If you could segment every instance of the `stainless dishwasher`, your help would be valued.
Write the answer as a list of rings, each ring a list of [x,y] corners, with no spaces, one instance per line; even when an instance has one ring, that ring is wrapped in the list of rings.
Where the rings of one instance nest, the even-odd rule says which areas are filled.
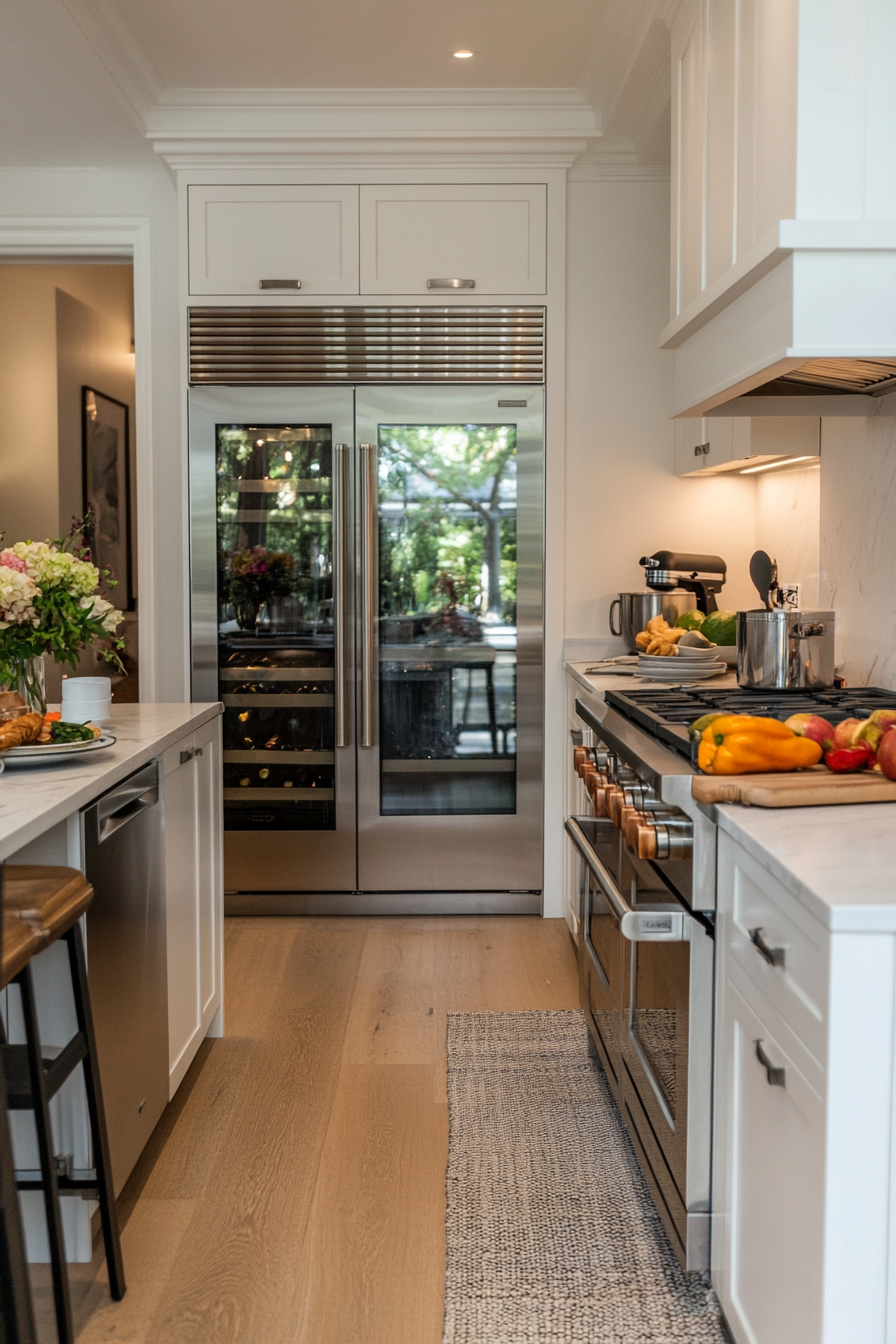
[[[154,761],[115,787],[81,814],[84,867],[96,895],[86,914],[88,975],[116,1195],[122,1188],[168,1102],[168,1036],[163,814],[159,763]]]

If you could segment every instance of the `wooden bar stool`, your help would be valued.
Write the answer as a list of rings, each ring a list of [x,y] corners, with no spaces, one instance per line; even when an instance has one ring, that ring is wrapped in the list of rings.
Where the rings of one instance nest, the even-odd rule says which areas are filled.
[[[33,1111],[40,1158],[40,1180],[17,1178],[17,1189],[43,1191],[49,1244],[59,1344],[75,1344],[59,1202],[59,1195],[93,1193],[98,1197],[111,1295],[116,1302],[124,1296],[125,1286],[119,1232],[82,937],[78,921],[92,900],[94,890],[79,871],[63,867],[7,865],[5,871],[4,912],[18,916],[36,934],[41,951],[59,939],[66,942],[78,1031],[54,1058],[42,1057],[30,962],[13,979],[20,989],[26,1044],[3,1046],[8,1108]],[[76,1177],[58,1162],[54,1151],[48,1103],[79,1064],[83,1066],[95,1171],[94,1177]]]
[[[0,1051],[0,1202],[0,1338],[10,1344],[36,1344],[36,1335],[8,1121],[6,1106],[6,1086],[2,1055]],[[40,946],[38,935],[19,918],[3,911],[0,929],[0,991],[25,968]],[[0,864],[0,889],[3,878]]]

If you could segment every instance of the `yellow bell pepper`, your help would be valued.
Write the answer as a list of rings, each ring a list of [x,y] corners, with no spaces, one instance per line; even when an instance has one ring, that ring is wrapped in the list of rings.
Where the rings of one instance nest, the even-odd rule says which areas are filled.
[[[706,774],[727,775],[797,770],[817,764],[823,755],[820,743],[798,736],[786,724],[774,719],[745,715],[728,715],[716,719],[703,731],[698,749],[698,765]]]

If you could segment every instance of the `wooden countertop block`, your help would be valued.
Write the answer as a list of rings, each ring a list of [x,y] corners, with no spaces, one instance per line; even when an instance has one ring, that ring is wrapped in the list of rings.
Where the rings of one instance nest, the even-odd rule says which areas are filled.
[[[43,946],[40,936],[34,929],[20,917],[4,910],[3,914],[2,945],[2,965],[0,965],[0,989],[11,982]]]
[[[57,866],[7,864],[4,871],[5,882],[3,900],[4,911],[17,915],[29,925],[39,937],[41,949],[47,947],[67,931],[88,907],[93,897],[93,889],[82,873],[73,868]]]

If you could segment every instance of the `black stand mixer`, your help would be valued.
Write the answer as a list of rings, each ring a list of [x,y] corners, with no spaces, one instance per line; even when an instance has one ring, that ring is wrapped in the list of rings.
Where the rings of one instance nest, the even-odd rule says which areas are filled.
[[[683,553],[667,550],[660,550],[649,556],[642,557],[639,562],[644,568],[646,586],[655,591],[685,590],[695,594],[698,609],[706,615],[717,610],[716,594],[721,591],[726,579],[727,565],[720,556]]]

